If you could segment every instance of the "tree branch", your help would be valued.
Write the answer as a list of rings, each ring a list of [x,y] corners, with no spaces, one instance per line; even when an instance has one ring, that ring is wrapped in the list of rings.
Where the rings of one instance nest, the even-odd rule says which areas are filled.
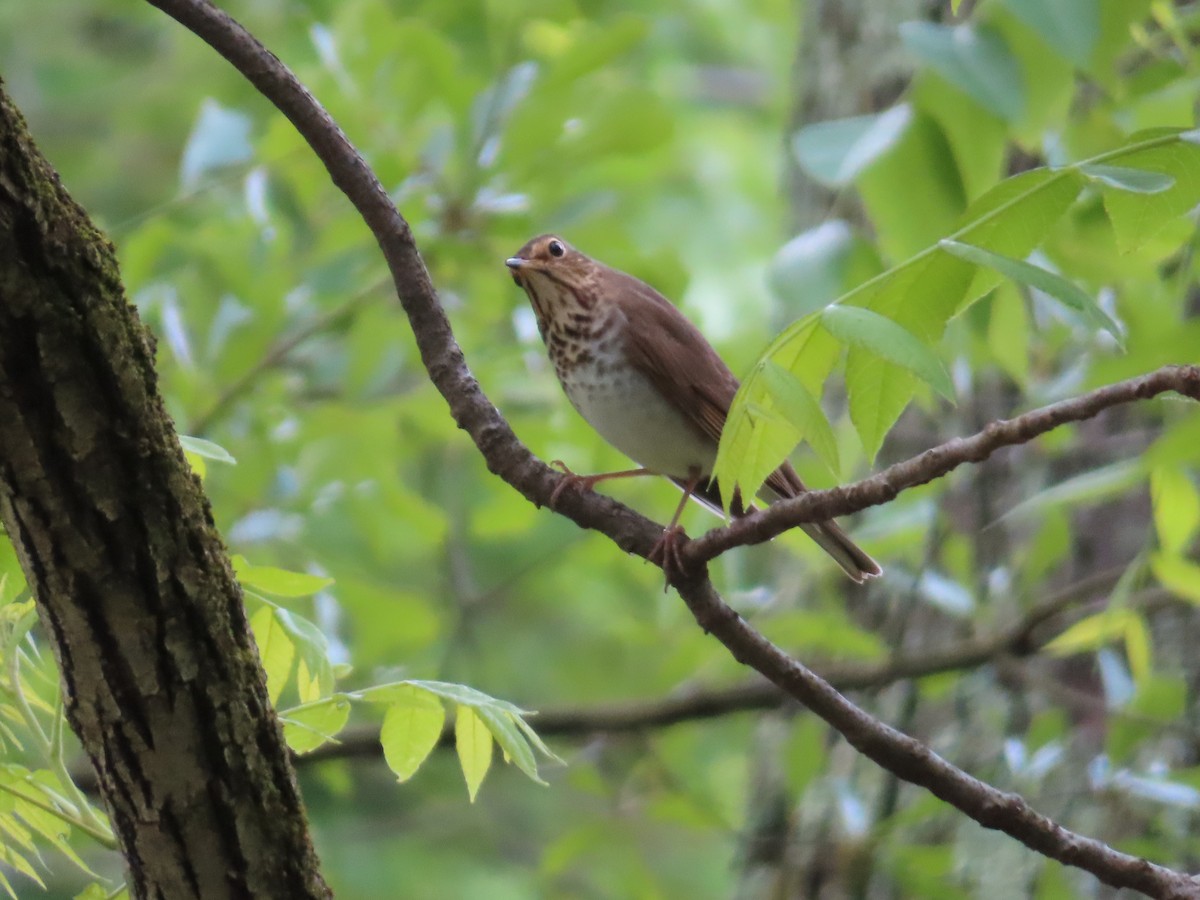
[[[1034,636],[1041,626],[1073,605],[1111,586],[1125,569],[1118,567],[1091,575],[1047,597],[1011,625],[986,636],[954,643],[947,647],[913,656],[898,655],[876,663],[830,663],[814,665],[823,678],[839,691],[880,689],[903,680],[918,679],[948,672],[973,669],[997,661],[1034,655],[1059,632],[1056,628]],[[793,699],[772,682],[757,678],[733,686],[709,689],[684,689],[669,697],[539,711],[533,721],[541,737],[583,737],[599,734],[634,733],[739,713],[777,709]],[[363,726],[342,733],[337,740],[293,759],[298,767],[335,759],[382,756],[379,727]],[[439,744],[453,747],[453,726],[446,726]]]
[[[732,547],[765,542],[798,525],[847,515],[889,502],[905,490],[928,483],[969,462],[981,462],[1001,448],[1025,443],[1062,425],[1089,419],[1114,406],[1151,398],[1172,391],[1200,401],[1200,367],[1192,365],[1167,365],[1151,373],[1099,388],[1088,393],[1025,413],[1013,419],[995,421],[971,437],[955,438],[860,481],[827,490],[811,490],[795,498],[778,502],[725,526],[714,529],[683,546],[682,553],[685,565],[710,561]]]
[[[357,293],[331,309],[315,316],[288,335],[278,338],[256,363],[224,387],[209,408],[193,419],[188,425],[188,434],[202,437],[214,423],[220,419],[235,402],[250,391],[266,373],[278,368],[296,348],[311,338],[327,331],[350,319],[361,310],[378,299],[376,291],[387,282],[378,282]]]
[[[370,227],[386,259],[430,378],[446,399],[456,423],[471,436],[491,470],[538,506],[547,503],[558,476],[529,452],[487,398],[466,365],[408,227],[369,168],[328,115],[285,66],[234,21],[205,0],[148,0],[210,43],[291,120]],[[706,557],[686,549],[688,567],[671,579],[700,625],[723,643],[739,661],[751,666],[830,723],[864,754],[907,781],[923,786],[986,826],[1007,832],[1041,853],[1065,863],[1087,869],[1107,883],[1165,897],[1195,897],[1200,885],[1183,875],[1106,847],[1102,843],[1076,835],[1033,811],[1020,797],[995,790],[947,763],[919,743],[863,713],[826,683],[765,639],[720,599],[707,577]],[[567,492],[558,510],[582,527],[600,530],[625,551],[646,557],[662,528],[614,501],[595,494]],[[861,490],[879,504],[893,498],[900,488],[867,480]],[[962,459],[983,458],[994,449],[984,441]]]

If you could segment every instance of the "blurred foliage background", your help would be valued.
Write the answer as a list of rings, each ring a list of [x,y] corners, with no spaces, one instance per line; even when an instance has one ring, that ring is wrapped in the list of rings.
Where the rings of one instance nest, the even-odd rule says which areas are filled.
[[[528,447],[581,473],[626,467],[570,410],[545,360],[532,315],[502,262],[532,235],[555,230],[586,252],[652,283],[697,321],[736,372],[745,372],[780,328],[951,233],[969,205],[1008,174],[1093,157],[1152,127],[1195,127],[1200,5],[1146,0],[990,0],[951,11],[947,2],[541,2],[537,0],[237,0],[223,5],[296,71],[368,159],[410,222],[473,371]],[[317,629],[291,634],[321,651],[342,692],[409,677],[463,683],[529,709],[579,712],[613,700],[654,704],[739,683],[749,675],[700,631],[657,571],[522,498],[490,474],[427,380],[373,240],[287,122],[200,41],[147,5],[103,0],[0,6],[0,70],[42,150],[116,244],[129,294],[158,340],[161,386],[180,432],[220,444],[237,465],[206,460],[205,488],[229,546],[252,562],[334,579],[274,601]],[[902,497],[851,522],[856,539],[885,565],[886,578],[858,589],[800,540],[730,552],[713,569],[719,588],[758,628],[806,661],[864,661],[933,652],[1002,629],[1057,592],[1071,596],[1045,637],[1073,629],[1051,650],[855,693],[855,700],[983,779],[1021,794],[1064,825],[1173,867],[1200,866],[1200,738],[1196,543],[1200,426],[1193,406],[1163,399],[1057,432]],[[452,752],[439,751],[403,785],[380,760],[353,756],[300,767],[324,872],[339,897],[1104,897],[1090,876],[1061,868],[882,773],[801,709],[720,714],[663,728],[549,741],[566,765],[542,765],[544,788],[507,766],[495,769],[471,805]],[[920,389],[872,461],[851,425],[839,376],[824,387],[845,480],[1015,413],[1200,353],[1194,250],[1200,167],[1184,168],[1135,240],[1119,241],[1099,187],[1082,192],[1034,256],[1082,287],[1119,323],[1125,345],[1045,296],[1005,282],[951,321],[937,351],[954,380],[955,405]],[[56,679],[34,633],[9,646],[5,698],[18,682],[52,720]],[[650,516],[667,519],[677,496],[668,484],[630,483],[610,490]],[[52,853],[35,869],[51,896],[71,896],[91,879]],[[6,713],[2,743],[9,766],[41,767],[20,715]],[[332,690],[303,683],[289,657],[274,691],[284,708]],[[77,831],[70,844],[101,877],[120,879],[120,864]],[[9,547],[0,550],[0,600],[26,600]],[[833,485],[836,476],[804,448],[794,459],[810,485]],[[355,705],[348,742],[380,723],[378,709]],[[10,857],[8,873],[19,896],[41,895]],[[693,535],[717,522],[697,507],[683,521]]]

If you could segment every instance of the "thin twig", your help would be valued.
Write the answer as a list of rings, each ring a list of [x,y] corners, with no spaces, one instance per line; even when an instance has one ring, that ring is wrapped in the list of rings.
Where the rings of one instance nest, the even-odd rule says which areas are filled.
[[[282,365],[296,348],[307,340],[336,326],[379,298],[378,290],[386,282],[379,282],[363,290],[334,307],[312,318],[294,332],[277,340],[255,364],[241,375],[225,386],[211,406],[188,424],[188,434],[202,436],[219,419],[236,400],[248,393],[266,373]]]

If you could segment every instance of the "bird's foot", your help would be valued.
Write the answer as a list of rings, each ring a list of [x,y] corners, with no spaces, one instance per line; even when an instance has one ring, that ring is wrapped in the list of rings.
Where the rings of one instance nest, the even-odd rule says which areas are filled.
[[[556,508],[559,497],[566,490],[581,492],[593,490],[595,485],[598,481],[603,480],[603,476],[585,476],[575,473],[561,460],[556,459],[551,462],[552,466],[559,469],[563,474],[551,493],[548,504],[551,509]]]
[[[686,539],[686,535],[681,525],[674,524],[664,530],[662,534],[652,547],[647,555],[647,560],[661,567],[665,575],[664,588],[664,594],[669,586],[671,576],[682,572],[684,568],[680,545],[681,539]]]

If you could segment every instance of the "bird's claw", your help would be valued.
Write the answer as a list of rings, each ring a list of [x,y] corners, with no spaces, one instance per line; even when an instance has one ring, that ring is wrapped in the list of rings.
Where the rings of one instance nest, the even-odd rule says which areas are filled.
[[[598,480],[595,476],[582,476],[575,473],[561,460],[556,459],[550,462],[552,466],[559,469],[563,474],[554,488],[549,498],[548,505],[551,509],[556,508],[558,499],[564,490],[574,490],[580,492],[591,490]]]
[[[671,576],[681,574],[684,568],[680,544],[681,539],[686,539],[686,535],[682,526],[675,524],[665,529],[660,537],[651,548],[647,556],[647,560],[661,567],[665,575],[664,588],[664,594],[669,586]]]

